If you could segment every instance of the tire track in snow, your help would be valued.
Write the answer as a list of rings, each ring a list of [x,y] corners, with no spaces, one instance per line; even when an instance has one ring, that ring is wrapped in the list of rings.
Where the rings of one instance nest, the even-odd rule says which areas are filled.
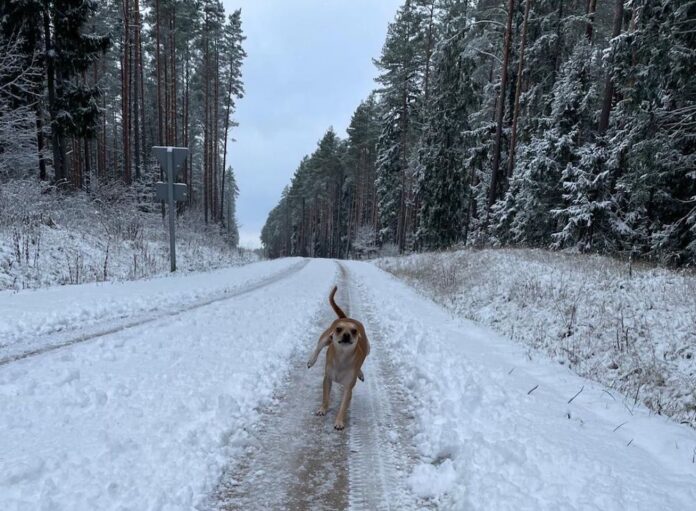
[[[274,402],[262,411],[262,417],[254,428],[248,432],[251,438],[251,445],[239,461],[229,465],[222,475],[217,487],[207,502],[201,506],[205,509],[232,510],[273,510],[277,509],[300,510],[335,510],[346,509],[348,504],[348,466],[346,456],[348,449],[347,435],[333,430],[333,420],[339,401],[336,386],[332,392],[332,405],[325,417],[318,417],[313,414],[320,404],[323,373],[323,356],[311,371],[306,368],[306,359],[320,334],[335,317],[327,307],[310,328],[305,338],[297,340],[301,346],[293,357],[288,375],[280,386]],[[340,290],[338,300],[344,302]]]
[[[89,328],[72,330],[38,337],[31,341],[32,346],[40,343],[40,347],[22,351],[0,358],[0,366],[60,349],[69,346],[102,337],[170,317],[179,315],[222,301],[239,297],[261,289],[285,279],[300,271],[309,263],[309,258],[286,269],[274,274],[255,283],[238,289],[226,291],[171,311],[159,311],[123,320],[106,321],[107,326],[103,323]],[[29,344],[20,342],[12,344]]]
[[[340,401],[341,385],[333,385],[330,410],[324,418],[312,415],[320,403],[324,363],[318,363],[310,372],[306,368],[306,359],[320,333],[336,317],[328,308],[315,323],[291,363],[291,368],[273,404],[262,411],[262,417],[256,427],[249,432],[253,442],[240,460],[232,463],[223,473],[217,487],[201,508],[223,510],[254,509],[325,510],[350,509],[358,510],[411,509],[424,507],[406,489],[405,478],[416,456],[407,433],[407,423],[412,420],[406,395],[400,388],[392,363],[380,350],[379,334],[371,326],[375,320],[372,310],[353,301],[354,292],[345,267],[339,264],[341,272],[337,301],[349,315],[353,314],[365,322],[373,346],[364,368],[366,382],[356,384],[345,430],[340,432],[333,431],[333,421]]]
[[[349,509],[358,510],[395,510],[424,508],[424,502],[417,502],[406,486],[406,479],[417,456],[411,441],[408,425],[413,419],[409,400],[400,384],[388,353],[383,348],[377,315],[364,299],[359,291],[351,283],[347,268],[340,263],[343,279],[347,284],[348,300],[351,312],[365,324],[372,349],[364,365],[365,385],[356,386],[350,410],[351,414],[349,472],[350,476]]]

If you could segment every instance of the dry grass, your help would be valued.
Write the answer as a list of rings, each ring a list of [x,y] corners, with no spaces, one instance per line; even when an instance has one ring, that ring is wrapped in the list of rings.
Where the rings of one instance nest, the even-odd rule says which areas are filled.
[[[629,407],[641,401],[655,412],[696,427],[696,275],[690,271],[672,271],[646,265],[634,265],[603,257],[523,249],[487,249],[413,255],[407,257],[378,259],[376,265],[403,279],[457,314],[490,326],[503,335],[545,353],[578,373],[622,392]]]

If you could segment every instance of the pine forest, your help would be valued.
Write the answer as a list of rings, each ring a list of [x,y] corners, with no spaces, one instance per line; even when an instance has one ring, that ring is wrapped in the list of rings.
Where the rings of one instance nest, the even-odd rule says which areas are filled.
[[[261,232],[268,256],[363,257],[375,252],[393,254],[467,246],[522,246],[572,250],[687,267],[696,263],[696,65],[696,2],[690,0],[405,0],[388,28],[381,55],[373,61],[379,72],[375,91],[356,108],[344,140],[330,127],[312,154],[303,159]]]

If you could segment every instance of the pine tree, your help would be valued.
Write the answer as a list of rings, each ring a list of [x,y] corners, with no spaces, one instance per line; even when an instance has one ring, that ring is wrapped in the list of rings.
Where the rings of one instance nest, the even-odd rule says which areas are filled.
[[[419,135],[418,126],[414,121],[417,117],[425,72],[429,65],[427,58],[427,38],[423,31],[427,26],[424,20],[425,12],[416,2],[406,0],[397,13],[394,21],[389,25],[386,39],[380,58],[374,62],[381,72],[377,80],[381,85],[380,92],[383,119],[382,130],[378,144],[377,169],[377,187],[379,214],[381,227],[380,236],[382,243],[396,243],[402,252],[406,247],[408,237],[415,226],[414,218],[415,162],[415,146]]]
[[[66,135],[84,139],[92,138],[96,134],[99,111],[98,88],[86,84],[81,75],[109,48],[110,40],[108,36],[85,32],[85,25],[97,8],[97,3],[92,0],[43,0],[43,23],[45,46],[45,58],[47,65],[49,96],[55,181],[60,182],[66,180]]]
[[[228,189],[227,198],[226,202],[223,203],[225,208],[225,229],[230,243],[233,247],[237,247],[239,244],[239,226],[236,214],[236,205],[239,194],[239,188],[237,184],[234,172],[232,167],[227,167],[225,179],[228,183],[227,187]]]
[[[696,3],[685,0],[634,1],[632,13],[633,28],[612,41],[613,76],[619,98],[613,119],[615,124],[609,133],[612,149],[611,162],[617,169],[617,198],[620,217],[624,224],[623,248],[637,255],[647,255],[678,264],[687,264],[696,261],[696,104],[696,84],[693,78],[693,64],[696,60]]]
[[[554,242],[552,246],[558,248],[573,246],[584,252],[597,251],[607,253],[616,250],[616,234],[621,228],[616,216],[615,203],[612,193],[612,172],[607,163],[607,150],[603,143],[588,143],[578,149],[576,162],[569,163],[562,173],[564,206],[552,211],[553,215],[561,220],[562,230],[553,235]]]
[[[348,222],[346,235],[347,239],[346,252],[350,252],[353,241],[364,226],[369,226],[373,232],[377,229],[377,207],[375,183],[376,177],[375,173],[377,145],[379,134],[379,123],[378,108],[374,93],[362,102],[354,112],[347,130],[348,136],[346,148],[343,158],[343,165],[346,171],[346,177],[345,190],[346,194]]]
[[[243,98],[244,90],[241,75],[241,66],[246,54],[242,46],[244,39],[241,26],[241,10],[237,10],[229,17],[224,29],[222,47],[225,54],[224,62],[225,67],[223,79],[226,83],[224,123],[222,169],[226,168],[229,131],[230,127],[235,125],[231,118],[236,106],[236,99]],[[223,175],[221,187],[221,204],[225,203],[225,179]]]
[[[469,119],[470,110],[477,104],[477,96],[470,79],[475,63],[464,53],[467,42],[467,2],[458,2],[459,9],[452,8],[450,12],[451,19],[446,20],[443,40],[437,48],[434,58],[431,98],[428,105],[426,123],[420,149],[420,174],[418,182],[418,196],[422,205],[419,214],[419,225],[418,238],[423,247],[429,249],[438,249],[450,246],[465,239],[470,198],[470,187],[471,175],[466,168],[467,146],[463,135],[470,130]]]
[[[591,140],[591,130],[595,124],[594,116],[597,94],[593,72],[597,67],[594,53],[586,40],[581,40],[576,46],[569,60],[562,65],[558,81],[554,84],[551,114],[545,131],[522,148],[515,175],[503,200],[494,208],[495,230],[500,240],[548,246],[557,228],[557,220],[551,212],[563,208],[563,173],[568,165],[575,165],[580,159],[580,148]]]

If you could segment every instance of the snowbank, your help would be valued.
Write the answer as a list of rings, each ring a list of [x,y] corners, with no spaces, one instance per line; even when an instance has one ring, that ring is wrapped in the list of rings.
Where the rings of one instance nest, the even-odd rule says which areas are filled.
[[[499,510],[687,510],[696,502],[696,431],[655,415],[639,404],[629,411],[619,395],[607,391],[601,386],[582,378],[550,360],[528,358],[524,348],[498,336],[489,329],[452,317],[448,312],[368,263],[349,263],[350,274],[358,279],[367,307],[373,310],[378,321],[367,325],[369,334],[382,340],[372,348],[388,352],[413,403],[412,435],[422,457],[408,480],[415,494],[428,499],[440,509]]]
[[[602,383],[623,393],[622,401],[630,408],[642,402],[652,410],[696,427],[696,274],[645,267],[631,267],[608,258],[558,253],[539,250],[499,250],[466,250],[448,253],[426,254],[378,260],[376,265],[403,279],[457,315],[490,326],[499,333],[529,347],[526,356],[536,358],[540,350],[579,374]]]
[[[57,344],[60,337],[74,337],[76,333],[83,333],[94,325],[102,329],[148,315],[153,317],[179,310],[208,299],[225,296],[261,280],[280,274],[301,263],[300,258],[253,263],[241,268],[237,267],[203,272],[176,274],[130,282],[91,283],[72,286],[57,286],[41,290],[0,291],[0,359],[31,349],[40,349],[44,343]]]

